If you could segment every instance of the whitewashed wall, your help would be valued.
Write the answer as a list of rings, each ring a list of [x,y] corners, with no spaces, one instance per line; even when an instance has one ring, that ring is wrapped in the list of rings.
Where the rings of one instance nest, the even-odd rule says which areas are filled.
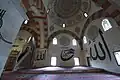
[[[62,33],[61,34],[56,36],[57,40],[57,45],[53,45],[53,42],[50,42],[50,44],[48,50],[46,49],[38,49],[38,51],[36,51],[36,53],[34,61],[33,67],[40,67],[51,66],[51,57],[56,57],[57,58],[57,62],[56,66],[67,67],[71,67],[75,66],[74,60],[74,56],[75,57],[79,58],[80,65],[86,65],[86,57],[84,56],[86,56],[85,52],[80,50],[80,47],[77,41],[77,45],[75,46],[72,45],[72,39],[74,39],[72,36]],[[74,49],[74,53],[73,57],[68,60],[65,61],[61,59],[61,53],[63,50],[67,50],[72,49],[70,48]],[[64,46],[60,44],[60,38],[63,36],[67,36],[65,37],[69,38],[70,42],[67,46]],[[70,56],[66,56],[67,58]]]
[[[74,39],[72,36],[62,33],[60,35],[56,36],[57,40],[58,40],[58,44],[57,45],[53,45],[53,44],[51,41],[48,51],[49,60],[49,64],[50,66],[50,61],[51,57],[57,57],[57,66],[74,66],[74,57],[78,57],[80,59],[79,62],[80,60],[80,65],[85,65],[84,55],[86,55],[80,51],[80,47],[78,43],[77,42],[77,46],[73,46],[72,43],[72,39]],[[60,56],[62,51],[62,50],[71,49],[71,48],[75,50],[74,52],[74,56],[70,59],[66,61],[63,61]],[[60,38],[63,36],[66,36],[68,39],[69,37],[70,43],[68,46],[64,46],[60,44]]]
[[[68,30],[74,33],[79,37],[80,35],[85,22],[86,22],[87,18],[84,18],[84,19],[80,21],[81,22],[70,27],[69,26],[65,28],[61,28],[63,27],[55,24],[54,23],[48,15],[48,26],[49,30],[48,28],[49,32],[48,30],[48,36],[49,36],[53,33],[58,31],[59,30],[65,30],[63,29]],[[48,51],[48,56],[50,56],[50,57],[46,59],[49,59],[48,62],[49,60],[48,64],[50,65],[50,58],[53,56],[59,56],[58,59],[58,61],[61,61],[56,63],[59,63],[56,65],[60,66],[60,63],[65,66],[64,64],[67,64],[67,62],[70,62],[68,61],[65,63],[60,59],[60,54],[61,50],[60,46],[53,46],[51,41]],[[93,13],[101,9],[103,9],[98,6],[97,7],[95,3],[91,1],[91,7],[89,13],[88,11],[88,16],[92,15]],[[79,52],[77,54],[79,53],[79,56],[76,57],[78,57],[83,56],[79,59],[82,59],[80,61],[80,65],[86,65],[86,57],[82,57],[86,55],[86,53],[85,55],[86,51],[80,51],[80,47],[79,49]],[[73,65],[74,65],[73,57],[70,61],[71,61],[68,65],[72,66]],[[78,27],[80,28],[80,32],[78,33],[75,32],[75,28]],[[48,5],[47,1],[49,0],[45,0],[43,1],[46,7],[47,7],[47,3]],[[53,28],[53,31],[50,31],[50,27],[53,26],[54,30]],[[67,35],[67,36],[71,37],[68,35]],[[56,36],[59,37],[61,36]],[[55,55],[56,54],[58,55]]]
[[[120,30],[118,26],[114,20],[110,18],[108,18],[113,28],[105,32],[102,27],[101,23],[104,18],[100,19],[97,20],[92,22],[89,26],[89,29],[91,25],[91,28],[93,24],[94,25],[101,29],[103,32],[103,36],[106,42],[110,52],[112,58],[110,62],[110,60],[106,49],[100,36],[100,35],[97,36],[95,40],[95,42],[94,42],[90,40],[91,41],[91,45],[90,43],[87,48],[89,49],[91,46],[92,50],[92,55],[95,56],[96,56],[96,51],[95,53],[94,45],[92,44],[97,44],[98,54],[101,56],[103,56],[103,52],[102,54],[101,50],[98,45],[98,42],[101,42],[103,46],[103,50],[104,49],[106,53],[106,57],[105,60],[101,60],[99,59],[95,60],[91,59],[90,62],[92,67],[102,68],[107,70],[110,71],[118,73],[120,73],[120,66],[118,66],[116,61],[115,58],[114,53],[112,52],[119,50],[120,50],[120,39],[119,34],[120,36]],[[89,51],[88,51],[89,53],[91,52]],[[86,35],[87,37],[87,34]],[[88,39],[89,41],[89,38]]]
[[[27,17],[23,16],[18,9],[21,7],[16,6],[13,2],[15,1],[9,0],[0,0],[0,9],[2,9],[6,10],[5,16],[4,14],[2,21],[3,19],[3,25],[1,29],[0,30],[1,34],[2,33],[3,38],[4,38],[9,41],[12,42],[14,42],[14,38],[15,39],[18,32],[20,28],[22,23],[23,23],[24,19],[27,19]],[[4,66],[9,54],[9,51],[12,46],[12,44],[5,43],[3,40],[0,40],[0,53],[1,51],[0,56],[0,74],[2,73],[3,69]]]

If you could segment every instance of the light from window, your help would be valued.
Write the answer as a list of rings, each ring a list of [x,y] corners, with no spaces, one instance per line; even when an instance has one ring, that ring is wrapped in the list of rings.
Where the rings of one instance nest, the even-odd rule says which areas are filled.
[[[25,19],[24,24],[27,24],[28,22],[28,20],[26,20]]]
[[[86,13],[83,14],[85,15],[83,16],[88,17],[88,14]]]
[[[47,12],[48,14],[50,11],[50,9],[48,9]]]
[[[27,43],[29,43],[32,37],[29,37]]]
[[[57,38],[53,38],[53,44],[56,45],[57,45]]]
[[[112,27],[108,19],[103,19],[102,24],[102,28],[103,26],[104,31],[106,31],[112,28]]]
[[[33,36],[32,40],[34,45],[35,45],[35,38]]]
[[[73,46],[76,46],[77,44],[77,43],[76,39],[73,39],[72,42]]]
[[[117,62],[119,66],[120,64],[120,52],[116,52],[115,53],[114,52],[115,56]]]
[[[75,66],[79,66],[80,65],[79,60],[79,58],[74,58],[74,60]]]
[[[63,28],[67,27],[65,26],[67,25],[63,24]]]
[[[83,38],[84,45],[85,44],[87,43],[87,39],[85,35]]]
[[[51,66],[56,66],[56,64],[57,58],[55,57],[51,57]]]

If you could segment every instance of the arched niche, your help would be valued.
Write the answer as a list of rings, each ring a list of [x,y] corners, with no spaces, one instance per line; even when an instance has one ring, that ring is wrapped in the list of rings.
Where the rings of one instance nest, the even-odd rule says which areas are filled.
[[[81,53],[81,51],[79,43],[74,37],[66,33],[61,33],[57,35],[52,38],[49,43],[48,50],[48,60],[49,58],[48,62],[49,60],[49,66],[51,62],[51,57],[55,57],[57,58],[56,65],[57,66],[71,67],[75,66],[75,63],[74,58],[79,58],[80,65],[84,65],[85,61],[84,59],[85,55],[84,53]]]

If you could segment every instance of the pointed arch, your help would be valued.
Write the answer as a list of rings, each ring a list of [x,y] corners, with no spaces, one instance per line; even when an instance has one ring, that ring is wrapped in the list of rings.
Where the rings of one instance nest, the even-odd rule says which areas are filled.
[[[48,48],[51,41],[52,41],[54,37],[62,33],[68,34],[69,35],[76,39],[76,40],[79,44],[81,48],[81,41],[79,37],[74,33],[68,30],[59,30],[53,33],[48,37],[47,46]]]
[[[116,18],[119,16],[120,16],[120,11],[115,9],[112,13],[110,13],[106,12],[103,8],[102,10],[100,10],[92,14],[86,21],[84,25],[81,33],[80,38],[81,39],[83,39],[85,33],[87,28],[88,28],[88,25],[93,21],[101,18],[110,17],[114,19],[119,26],[120,26],[120,18]],[[81,44],[81,49],[83,49],[83,41],[81,40],[82,46]],[[116,14],[114,14],[115,12]],[[118,13],[116,13],[116,12],[117,12]]]

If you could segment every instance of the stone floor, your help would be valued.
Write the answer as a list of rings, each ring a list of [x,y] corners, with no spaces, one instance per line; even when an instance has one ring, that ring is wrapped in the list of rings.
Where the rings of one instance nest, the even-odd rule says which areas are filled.
[[[67,68],[51,67],[46,67],[46,68],[30,69],[24,69],[12,72],[4,72],[2,78],[2,80],[120,80],[120,75],[111,74],[107,72],[104,71],[104,70],[96,68],[85,67],[81,67]]]

